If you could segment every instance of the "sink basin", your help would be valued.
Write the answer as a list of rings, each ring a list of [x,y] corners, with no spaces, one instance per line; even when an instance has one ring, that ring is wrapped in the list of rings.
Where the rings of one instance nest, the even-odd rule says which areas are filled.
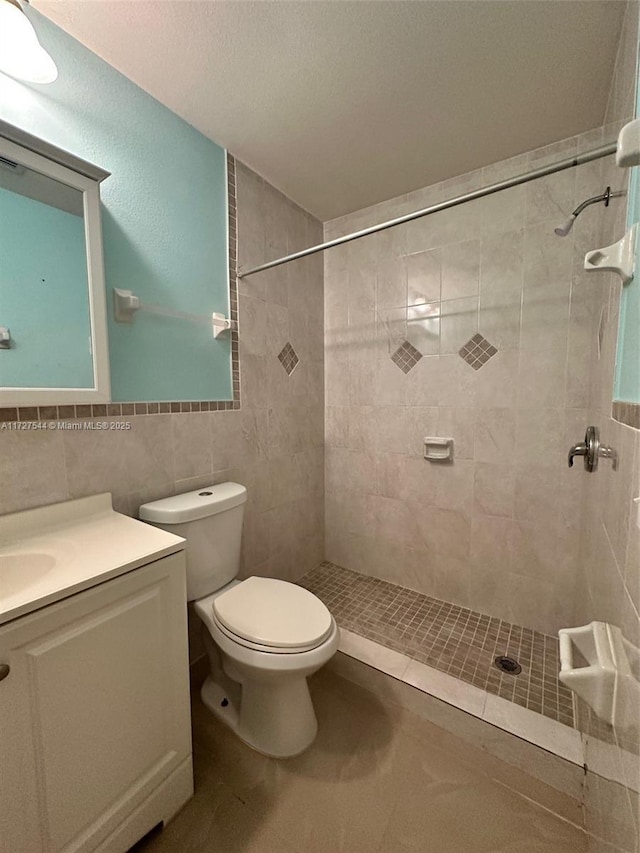
[[[26,587],[39,583],[43,578],[55,569],[57,559],[49,554],[8,554],[0,557],[0,590],[2,595],[10,596],[22,591]]]
[[[9,599],[17,595],[22,595],[26,592],[37,587],[44,582],[49,582],[54,571],[69,561],[75,550],[72,543],[57,538],[51,539],[45,544],[23,547],[19,545],[9,546],[0,550],[0,600]]]
[[[56,567],[56,560],[53,555],[42,553],[27,553],[25,554],[12,554],[0,556],[0,593],[4,596],[11,596],[39,582]]]

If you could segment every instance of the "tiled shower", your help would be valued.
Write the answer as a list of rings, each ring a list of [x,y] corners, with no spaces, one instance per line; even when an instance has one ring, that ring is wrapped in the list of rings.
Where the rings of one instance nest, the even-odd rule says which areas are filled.
[[[619,626],[630,643],[640,645],[639,593],[640,533],[636,520],[640,464],[640,432],[611,417],[620,280],[583,271],[585,251],[614,242],[625,230],[627,199],[587,209],[564,239],[553,231],[579,203],[606,190],[627,190],[627,177],[609,157],[336,247],[325,253],[325,560],[304,582],[333,607],[347,630],[585,732],[585,823],[607,850],[635,850],[638,838],[637,761],[640,733],[603,725],[580,700],[574,722],[571,696],[557,681],[557,630],[597,619]],[[325,240],[333,239],[615,140],[621,125],[634,114],[638,6],[628,6],[604,127],[325,223]],[[599,424],[603,439],[622,454],[618,471],[602,466],[596,477],[567,464],[567,449],[582,439],[587,424]],[[454,439],[454,464],[431,463],[422,458],[426,436]],[[491,671],[495,654],[523,655],[523,672],[516,677]]]
[[[457,207],[331,250],[326,256],[326,428],[327,560],[551,635],[572,622],[579,550],[581,501],[587,475],[579,468],[567,469],[567,448],[582,437],[589,400],[591,305],[598,282],[581,269],[585,251],[599,241],[602,211],[593,209],[576,224],[573,235],[561,240],[553,233],[564,212],[619,177],[606,161],[593,163]],[[615,137],[613,127],[504,162],[327,224],[324,236],[331,238],[517,174]],[[453,437],[455,444],[453,465],[440,465],[423,460],[424,436]],[[616,216],[615,201],[603,215]]]

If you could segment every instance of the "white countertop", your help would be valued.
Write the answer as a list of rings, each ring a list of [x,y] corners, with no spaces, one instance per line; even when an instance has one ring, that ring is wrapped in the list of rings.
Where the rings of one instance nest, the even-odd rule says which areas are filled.
[[[29,510],[0,517],[0,624],[4,623],[185,548],[185,540],[158,528],[112,511],[111,495],[107,493]]]

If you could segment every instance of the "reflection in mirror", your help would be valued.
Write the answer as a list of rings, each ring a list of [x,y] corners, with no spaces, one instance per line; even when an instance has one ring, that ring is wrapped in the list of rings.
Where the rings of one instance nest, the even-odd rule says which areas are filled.
[[[3,352],[0,364],[0,384],[6,387],[93,388],[93,362],[82,192],[2,156],[0,160],[0,326],[9,330],[9,352]]]
[[[109,173],[0,120],[0,406],[35,406],[51,404],[102,403],[110,400],[99,184]]]

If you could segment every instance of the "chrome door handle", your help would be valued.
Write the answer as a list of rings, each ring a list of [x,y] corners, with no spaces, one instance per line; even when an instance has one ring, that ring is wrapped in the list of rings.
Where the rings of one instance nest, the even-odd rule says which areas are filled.
[[[572,468],[574,458],[581,455],[584,459],[584,468],[589,472],[593,472],[597,470],[599,458],[608,458],[612,460],[612,464],[613,470],[617,470],[618,458],[617,452],[613,448],[602,446],[600,443],[598,427],[590,426],[586,430],[584,442],[574,445],[570,450],[568,456],[568,466]]]
[[[0,681],[4,680],[9,674],[10,672],[10,666],[7,664],[0,664]]]

